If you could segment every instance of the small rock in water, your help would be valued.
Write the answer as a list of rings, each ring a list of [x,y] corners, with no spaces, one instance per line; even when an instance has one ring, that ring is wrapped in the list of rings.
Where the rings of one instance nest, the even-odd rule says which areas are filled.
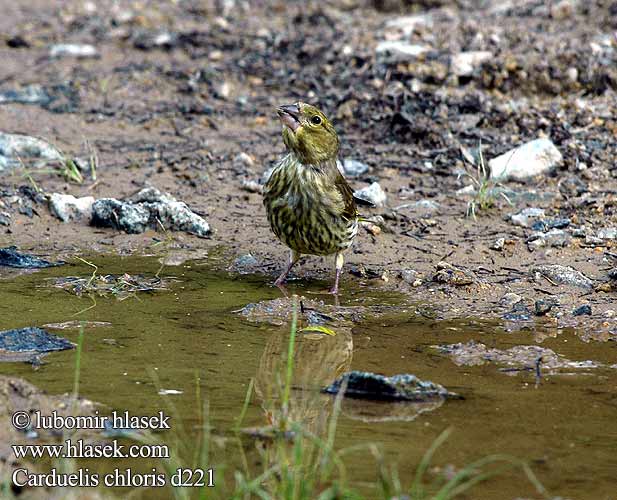
[[[575,316],[588,315],[592,315],[592,309],[590,305],[589,304],[585,304],[583,305],[578,307],[574,310],[572,314]]]
[[[98,57],[99,54],[97,50],[93,45],[83,44],[57,44],[50,47],[50,56],[53,57],[66,57],[65,56],[81,58],[87,58]]]
[[[458,76],[469,76],[473,74],[474,70],[486,61],[490,60],[494,55],[488,51],[470,51],[468,52],[462,52],[452,56],[451,61],[451,67],[452,73]]]
[[[545,210],[538,208],[527,208],[522,210],[516,214],[510,216],[510,220],[514,225],[522,227],[530,227],[536,220],[545,217]]]
[[[150,225],[150,211],[146,208],[142,206],[124,202],[111,198],[102,198],[94,202],[92,206],[92,215],[91,224],[96,227],[110,227],[124,231],[130,234],[138,234],[144,232]]]
[[[0,249],[0,266],[29,269],[54,267],[65,264],[62,262],[53,263],[35,256],[25,254],[18,252],[15,246]]]
[[[403,401],[429,401],[434,399],[461,398],[457,394],[451,393],[441,385],[428,381],[423,381],[410,374],[402,374],[389,377],[368,372],[352,371],[344,374],[321,391],[330,394],[338,394],[346,382],[347,386],[344,395],[350,397],[368,399]]]
[[[231,271],[237,272],[241,274],[250,274],[256,272],[259,267],[259,262],[251,253],[237,257],[232,264],[229,269]]]
[[[552,282],[559,284],[564,284],[589,289],[593,288],[593,281],[575,269],[569,266],[565,266],[554,264],[544,264],[532,267],[531,272],[532,275],[537,274],[545,277]]]
[[[71,220],[82,220],[90,221],[92,217],[92,206],[95,200],[92,196],[77,198],[71,195],[56,193],[50,195],[49,203],[51,212],[57,217],[64,222],[67,222]]]
[[[398,62],[413,61],[430,50],[430,47],[401,41],[381,41],[376,48],[376,55],[391,62]]]
[[[48,143],[40,139],[34,137],[18,134],[9,134],[0,132],[0,173],[4,170],[20,167],[22,161],[28,166],[34,166],[39,167],[47,164],[52,161],[62,161],[63,157],[59,151]]]
[[[388,36],[392,38],[401,39],[408,38],[416,28],[427,26],[432,24],[432,19],[426,15],[413,15],[409,16],[396,17],[385,22],[385,31]]]
[[[553,168],[562,162],[563,157],[554,144],[549,139],[541,138],[527,143],[489,161],[489,165],[491,178],[503,180],[507,179],[524,180],[535,176],[545,172]]]
[[[381,187],[378,182],[374,182],[369,186],[361,189],[354,192],[354,196],[371,204],[378,207],[384,206],[386,201],[386,194]]]
[[[368,172],[369,168],[366,164],[359,161],[346,158],[343,162],[337,161],[337,166],[343,175],[350,177],[358,177]]]
[[[167,230],[184,231],[204,238],[211,234],[210,226],[203,218],[191,211],[185,203],[178,201],[169,194],[165,194],[153,188],[145,188],[129,198],[125,201],[120,201],[112,198],[100,199],[94,202],[92,209],[93,214],[91,224],[100,227],[110,227],[122,230],[131,234],[143,233],[147,228],[160,229],[161,224]]]
[[[26,327],[28,328],[17,329],[0,332],[0,351],[15,353],[31,352],[42,353],[70,349],[74,347],[71,342],[61,337],[48,333],[44,330],[36,327]]]

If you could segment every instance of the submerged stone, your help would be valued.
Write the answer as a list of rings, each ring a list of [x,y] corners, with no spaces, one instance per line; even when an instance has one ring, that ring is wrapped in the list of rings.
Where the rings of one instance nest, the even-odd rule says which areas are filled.
[[[66,339],[48,333],[43,329],[35,327],[28,327],[26,328],[9,330],[0,332],[0,352],[21,353],[28,352],[43,353],[71,349],[75,346]]]
[[[0,266],[28,269],[44,268],[59,266],[65,264],[62,262],[56,262],[56,263],[45,260],[38,257],[18,252],[15,246],[0,249]]]
[[[352,371],[344,374],[321,391],[330,394],[338,394],[346,382],[345,396],[357,398],[385,400],[414,401],[423,401],[448,398],[460,398],[457,394],[450,392],[441,385],[428,381],[424,381],[411,374],[401,374],[388,377],[370,372]]]

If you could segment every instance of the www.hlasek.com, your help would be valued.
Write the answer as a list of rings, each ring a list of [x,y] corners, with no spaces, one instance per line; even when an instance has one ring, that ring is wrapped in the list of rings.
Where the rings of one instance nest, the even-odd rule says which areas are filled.
[[[179,468],[169,476],[152,468],[150,473],[139,473],[129,468],[123,469],[117,468],[103,475],[91,471],[87,468],[81,468],[71,472],[60,472],[54,467],[48,473],[30,472],[27,467],[18,467],[12,471],[12,482],[17,487],[95,487],[100,485],[110,487],[160,487],[168,485],[175,487],[214,487],[214,469],[197,469]],[[113,412],[110,416],[97,414],[85,416],[63,416],[54,411],[49,415],[44,415],[37,411],[33,412],[19,411],[12,414],[12,424],[18,430],[27,432],[39,430],[70,431],[85,429],[92,430],[128,432],[142,430],[170,430],[170,417],[161,412],[153,416],[133,416],[126,412]],[[138,444],[128,445],[120,444],[115,438],[110,442],[86,442],[82,439],[67,438],[60,444],[16,444],[11,446],[16,459],[27,461],[42,459],[48,460],[101,458],[116,459],[134,458],[155,459],[167,459],[171,456],[168,446],[164,444]]]

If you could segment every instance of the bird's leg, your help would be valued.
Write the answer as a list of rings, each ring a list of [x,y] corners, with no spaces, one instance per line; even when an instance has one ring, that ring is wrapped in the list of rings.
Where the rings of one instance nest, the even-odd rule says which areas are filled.
[[[294,265],[297,263],[301,256],[301,254],[293,250],[290,250],[289,262],[287,267],[274,283],[275,286],[280,287],[283,285],[286,280],[289,273]]]
[[[340,277],[341,273],[344,263],[344,256],[342,252],[337,252],[336,257],[335,263],[336,269],[335,282],[333,287],[330,291],[331,294],[338,294],[339,282]]]

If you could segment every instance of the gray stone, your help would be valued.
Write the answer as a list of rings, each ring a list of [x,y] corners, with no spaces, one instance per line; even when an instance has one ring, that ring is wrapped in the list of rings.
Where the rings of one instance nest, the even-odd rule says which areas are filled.
[[[241,187],[244,191],[256,193],[261,193],[263,190],[263,186],[258,182],[254,180],[250,180],[246,179],[242,181],[242,183]]]
[[[569,266],[565,266],[554,264],[544,264],[540,265],[532,266],[531,273],[533,275],[537,274],[547,278],[554,283],[570,285],[581,288],[589,289],[593,288],[593,281],[575,269]]]
[[[411,15],[409,16],[403,16],[394,18],[386,21],[384,29],[388,37],[392,38],[401,39],[409,38],[409,37],[417,27],[423,27],[432,25],[432,19],[426,15]]]
[[[71,342],[65,339],[49,333],[42,329],[34,327],[29,327],[25,328],[10,330],[0,332],[0,350],[5,352],[20,353],[26,352],[41,353],[64,350],[73,348],[74,346]]]
[[[246,254],[236,258],[230,267],[230,271],[237,272],[241,274],[250,274],[256,272],[259,268],[259,261],[251,254]]]
[[[538,316],[543,316],[549,313],[554,306],[556,305],[554,302],[545,300],[537,300],[534,305],[535,313]]]
[[[513,179],[518,180],[524,180],[546,172],[552,169],[561,163],[563,159],[562,155],[556,147],[549,139],[544,138],[540,138],[524,144],[504,154],[489,161],[490,174],[491,178],[499,180]]]
[[[373,182],[371,185],[361,189],[354,192],[354,196],[361,199],[366,201],[378,207],[384,206],[386,201],[386,194],[381,187],[378,182]]]
[[[116,228],[131,234],[144,232],[148,228],[158,229],[162,228],[177,231],[184,231],[201,237],[205,237],[211,234],[210,226],[203,218],[191,211],[185,203],[178,201],[170,195],[151,187],[143,189],[125,201],[109,198],[96,200],[92,207],[93,214],[91,224],[95,226]]]
[[[522,227],[530,227],[535,221],[544,217],[546,212],[540,208],[526,208],[515,214],[510,216],[510,220],[514,225]]]
[[[451,393],[441,385],[428,381],[423,381],[411,374],[401,374],[390,377],[368,372],[352,371],[344,374],[322,391],[329,394],[337,394],[345,387],[344,395],[349,397],[378,400],[427,401],[434,399],[461,398],[457,394]]]
[[[500,304],[506,307],[510,307],[522,301],[523,297],[515,293],[511,292],[509,292],[504,295],[500,300]]]
[[[470,51],[468,52],[463,52],[453,55],[451,59],[451,70],[454,75],[461,76],[469,76],[473,74],[474,70],[486,61],[490,60],[494,56],[490,51]]]
[[[393,62],[399,62],[412,61],[416,59],[420,56],[431,50],[429,46],[408,43],[403,41],[381,41],[376,48],[376,53],[378,57]]]
[[[124,231],[130,234],[136,234],[144,232],[150,225],[150,212],[147,208],[142,206],[124,202],[111,198],[104,198],[95,201],[92,206],[92,214],[91,225],[98,227],[109,227]]]
[[[574,310],[572,314],[575,316],[588,315],[592,315],[592,309],[590,305],[589,304],[585,304],[583,305],[578,307]]]
[[[617,228],[603,228],[597,231],[597,237],[602,239],[605,240],[612,240],[617,239]]]
[[[569,245],[571,241],[571,236],[566,232],[560,229],[553,229],[546,233],[538,232],[533,233],[527,240],[529,251],[542,247],[563,247]]]
[[[71,220],[85,220],[89,222],[92,217],[92,206],[95,200],[92,196],[77,198],[71,195],[56,193],[50,195],[49,201],[50,211],[63,222],[67,222]]]
[[[503,251],[505,244],[505,238],[499,238],[493,242],[490,247],[490,249],[498,251]]]
[[[366,164],[356,160],[350,159],[344,159],[344,162],[337,161],[337,166],[343,175],[350,177],[358,177],[368,172],[369,168]]]
[[[9,134],[0,132],[0,171],[21,167],[21,160],[29,167],[38,167],[43,166],[55,161],[56,162],[63,160],[63,156],[59,151],[44,140],[29,136],[18,134]]]
[[[0,248],[0,266],[28,269],[38,269],[58,266],[64,264],[63,262],[50,262],[35,256],[30,255],[18,252],[16,246],[10,246],[12,247]]]

